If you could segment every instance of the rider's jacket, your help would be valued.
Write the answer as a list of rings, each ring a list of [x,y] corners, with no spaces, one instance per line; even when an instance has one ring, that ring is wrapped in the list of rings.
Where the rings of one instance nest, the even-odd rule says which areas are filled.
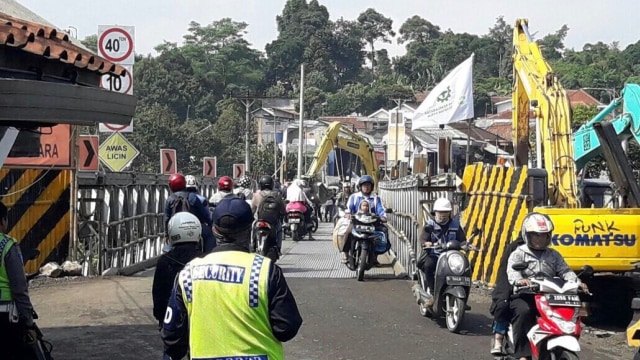
[[[428,241],[434,243],[446,243],[453,240],[457,240],[462,243],[466,241],[466,237],[464,232],[458,219],[454,218],[449,220],[446,224],[439,224],[432,219],[428,219],[424,227],[430,226],[434,229],[430,234],[423,229],[421,237],[422,242]],[[442,253],[444,249],[430,249],[430,255],[438,255]]]
[[[375,212],[378,217],[382,218],[386,218],[386,213],[381,200],[378,196],[371,192],[368,196],[360,192],[358,192],[351,195],[348,200],[345,212],[353,214],[357,213],[360,206],[360,204],[363,200],[367,200],[371,205],[371,210]]]
[[[507,268],[507,273],[510,284],[514,285],[524,278],[530,278],[541,272],[549,276],[553,277],[557,276],[561,277],[566,281],[577,281],[577,276],[570,268],[560,253],[555,250],[550,248],[540,251],[531,250],[526,244],[520,246],[509,256]],[[515,270],[511,267],[516,263],[527,263],[528,268],[522,271]]]

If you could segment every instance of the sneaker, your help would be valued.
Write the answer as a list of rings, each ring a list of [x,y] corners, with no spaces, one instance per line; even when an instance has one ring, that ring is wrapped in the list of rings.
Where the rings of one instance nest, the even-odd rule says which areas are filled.
[[[495,334],[493,341],[493,345],[491,350],[491,354],[494,355],[502,355],[503,353],[503,345],[504,335],[500,334]]]

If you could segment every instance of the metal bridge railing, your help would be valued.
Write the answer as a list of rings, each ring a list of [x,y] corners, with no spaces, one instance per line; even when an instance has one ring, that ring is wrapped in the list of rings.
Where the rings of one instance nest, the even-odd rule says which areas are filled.
[[[455,194],[457,178],[455,174],[444,174],[428,178],[424,175],[419,174],[392,181],[381,182],[379,186],[379,194],[385,206],[394,210],[388,217],[389,237],[394,251],[400,264],[404,267],[406,272],[412,277],[415,272],[417,259],[421,252],[421,245],[419,241],[420,232],[424,223],[431,211],[433,203],[437,198],[446,197],[454,203],[454,213],[457,209],[457,204]]]
[[[73,243],[70,254],[72,259],[79,260],[83,265],[83,275],[102,274],[107,271],[113,271],[117,273],[141,263],[148,262],[150,266],[154,265],[162,250],[164,229],[163,217],[165,202],[170,193],[167,184],[168,176],[152,174],[110,173],[103,174],[87,173],[78,173],[77,192],[77,236]],[[215,188],[212,179],[203,179],[199,188],[199,193],[208,198],[212,195]]]

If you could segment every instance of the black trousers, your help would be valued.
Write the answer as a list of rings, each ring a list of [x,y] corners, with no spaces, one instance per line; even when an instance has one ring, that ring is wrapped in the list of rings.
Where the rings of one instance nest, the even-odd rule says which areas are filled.
[[[428,287],[433,295],[434,290],[435,280],[435,274],[438,258],[436,255],[431,255],[425,251],[421,255],[417,262],[417,266],[425,275],[425,279]]]
[[[512,313],[511,324],[512,324],[514,340],[514,357],[531,357],[532,355],[527,335],[528,331],[536,324],[536,318],[537,310],[535,306],[535,301],[533,295],[520,295],[510,300],[510,309]]]
[[[0,359],[7,360],[13,360],[34,359],[34,352],[24,346],[22,336],[23,336],[22,325],[11,323],[9,321],[8,313],[4,313],[0,312]]]

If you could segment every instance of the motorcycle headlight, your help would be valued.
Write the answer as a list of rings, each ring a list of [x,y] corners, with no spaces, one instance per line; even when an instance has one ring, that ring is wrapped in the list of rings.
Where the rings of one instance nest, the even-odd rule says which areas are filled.
[[[562,331],[567,334],[571,334],[575,333],[576,329],[576,325],[577,324],[572,321],[567,321],[558,317],[554,316],[552,318],[553,320]]]
[[[462,255],[457,253],[456,253],[449,255],[447,259],[449,268],[450,268],[453,274],[458,275],[462,275],[464,271],[464,267],[465,263],[464,259]]]

